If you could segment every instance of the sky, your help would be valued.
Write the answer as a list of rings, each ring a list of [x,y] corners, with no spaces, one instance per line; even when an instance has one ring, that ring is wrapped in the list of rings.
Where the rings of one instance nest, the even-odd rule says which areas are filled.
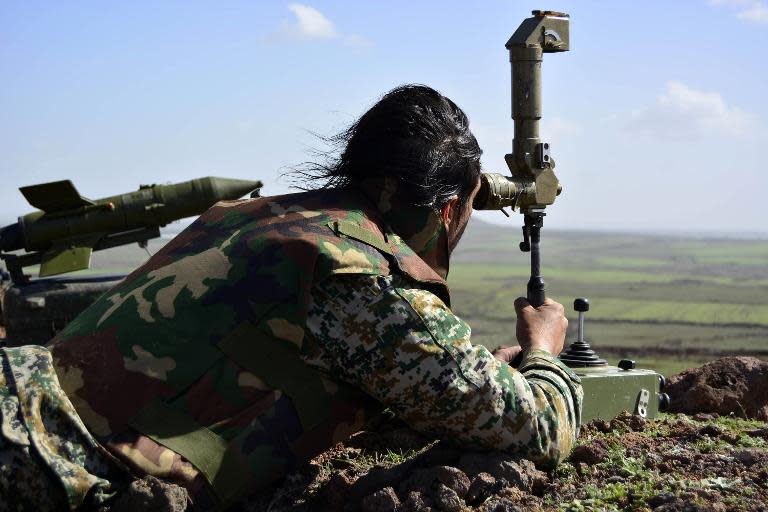
[[[85,197],[97,198],[134,190],[141,184],[177,182],[204,176],[262,179],[267,196],[293,191],[283,173],[312,157],[310,149],[323,147],[313,133],[330,135],[344,128],[391,88],[404,83],[423,83],[438,89],[465,110],[484,153],[482,163],[487,172],[506,172],[503,156],[511,150],[510,67],[504,43],[532,9],[543,8],[571,14],[571,52],[544,55],[542,138],[550,143],[564,191],[548,212],[546,228],[657,232],[768,233],[768,172],[764,164],[768,142],[768,65],[768,0],[729,0],[576,2],[482,1],[266,1],[44,2],[3,0],[0,4],[0,219],[2,225],[31,210],[17,190],[19,186],[70,178]],[[519,216],[507,219],[497,212],[483,212],[479,217],[493,222],[521,224]]]

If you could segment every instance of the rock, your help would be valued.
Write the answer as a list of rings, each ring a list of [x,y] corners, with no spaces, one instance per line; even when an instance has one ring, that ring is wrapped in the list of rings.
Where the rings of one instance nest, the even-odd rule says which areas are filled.
[[[482,510],[485,512],[524,512],[524,509],[509,502],[505,500],[501,499],[495,499],[488,502]]]
[[[653,469],[657,467],[663,460],[661,456],[655,453],[650,452],[645,455],[645,461],[644,466],[649,469]]]
[[[578,464],[579,462],[591,465],[596,464],[604,460],[608,454],[608,446],[604,439],[598,438],[588,444],[576,446],[572,451],[570,457],[570,461]]]
[[[590,423],[597,431],[602,433],[606,433],[610,432],[612,428],[609,422],[603,419],[597,419]]]
[[[408,493],[407,499],[402,503],[402,512],[419,512],[431,510],[432,501],[424,494],[418,491],[412,491]]]
[[[464,501],[458,496],[456,492],[445,485],[441,483],[437,483],[433,493],[433,498],[437,509],[446,512],[460,512],[465,509]]]
[[[499,492],[501,488],[506,487],[507,481],[502,479],[498,480],[488,473],[480,473],[472,480],[465,499],[467,503],[474,506],[479,505],[486,501],[490,496]]]
[[[497,496],[491,497],[481,510],[496,512],[516,512],[520,511],[533,512],[540,512],[542,509],[541,504],[541,500],[519,489],[512,487],[507,487],[499,492]]]
[[[466,495],[470,485],[470,481],[466,474],[457,468],[450,466],[437,466],[428,468],[418,469],[399,486],[400,495],[405,495],[410,491],[425,491],[434,487],[435,484],[439,482],[454,491],[458,496],[462,498]]]
[[[470,481],[467,475],[457,468],[449,466],[437,466],[435,469],[438,480],[447,487],[455,492],[459,497],[463,498],[467,493],[470,485]]]
[[[768,421],[768,363],[753,357],[724,357],[697,368],[686,370],[670,378],[665,389],[671,399],[669,412],[682,412],[687,414],[714,413],[726,416],[732,414],[737,416]]]
[[[649,498],[647,501],[648,506],[654,509],[664,504],[669,503],[675,500],[676,496],[671,493],[662,493],[662,494]]]
[[[745,449],[735,450],[732,454],[734,458],[746,466],[750,466],[758,462],[763,461],[768,465],[768,450],[757,448],[743,448]]]
[[[698,430],[698,434],[702,436],[717,437],[724,433],[725,429],[717,425],[713,424],[704,425],[704,426]]]
[[[547,481],[547,475],[536,469],[532,462],[524,459],[519,460],[508,454],[501,452],[470,452],[461,457],[457,465],[469,475],[475,476],[483,472],[488,473],[497,479],[505,479],[510,485],[529,492],[535,489],[540,489]]]
[[[695,454],[689,450],[683,450],[672,453],[666,453],[662,455],[663,461],[668,462],[676,462],[685,465],[689,465],[693,463],[695,456]]]
[[[139,510],[150,510],[160,512],[181,512],[186,511],[191,502],[186,489],[177,485],[160,480],[152,476],[148,476],[138,480],[133,481],[128,488],[120,493],[111,507],[109,512],[131,512]]]
[[[362,512],[395,512],[400,505],[400,502],[393,488],[391,487],[385,487],[364,498],[363,499],[361,505]]]

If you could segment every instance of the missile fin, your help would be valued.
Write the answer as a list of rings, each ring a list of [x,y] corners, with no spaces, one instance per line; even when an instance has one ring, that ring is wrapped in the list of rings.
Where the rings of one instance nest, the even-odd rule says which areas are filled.
[[[90,268],[91,257],[94,244],[102,237],[100,235],[96,237],[78,238],[74,239],[62,240],[44,254],[42,260],[39,272],[39,277],[44,277],[86,269]]]
[[[19,190],[31,205],[47,213],[57,212],[71,210],[94,204],[94,202],[79,195],[77,190],[70,180],[59,181],[46,183],[22,187]]]

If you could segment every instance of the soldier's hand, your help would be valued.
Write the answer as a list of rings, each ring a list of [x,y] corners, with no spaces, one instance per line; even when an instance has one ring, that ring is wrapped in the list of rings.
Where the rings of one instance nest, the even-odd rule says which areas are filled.
[[[553,355],[557,355],[562,351],[568,322],[564,314],[564,306],[548,298],[536,309],[524,297],[517,298],[514,304],[517,315],[517,338],[520,345],[524,350],[538,349],[545,350]]]
[[[493,351],[492,354],[495,358],[509,364],[514,360],[516,356],[522,352],[522,347],[518,346],[500,346]]]

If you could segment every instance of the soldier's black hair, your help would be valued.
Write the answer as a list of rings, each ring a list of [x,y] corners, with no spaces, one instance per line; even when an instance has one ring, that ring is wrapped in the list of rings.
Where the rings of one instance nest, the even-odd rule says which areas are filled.
[[[317,152],[322,161],[302,165],[291,173],[298,187],[303,189],[334,188],[354,186],[370,178],[391,177],[398,181],[398,193],[407,194],[406,200],[412,204],[440,209],[451,197],[458,196],[461,203],[465,204],[476,184],[480,171],[480,158],[482,151],[470,129],[468,117],[455,103],[432,88],[422,85],[409,84],[397,87],[386,94],[347,129],[332,137],[320,137],[333,148],[327,152]]]

